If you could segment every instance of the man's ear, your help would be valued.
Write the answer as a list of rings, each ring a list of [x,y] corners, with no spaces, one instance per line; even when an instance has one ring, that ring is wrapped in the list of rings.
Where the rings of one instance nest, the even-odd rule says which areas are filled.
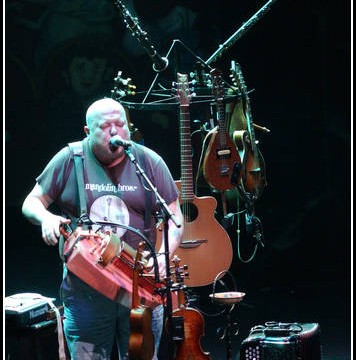
[[[88,127],[86,124],[84,127],[84,132],[85,132],[88,137],[90,132]]]

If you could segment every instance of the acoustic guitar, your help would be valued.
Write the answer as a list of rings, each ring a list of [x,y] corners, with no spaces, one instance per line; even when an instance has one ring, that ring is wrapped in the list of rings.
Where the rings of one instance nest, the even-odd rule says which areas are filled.
[[[204,326],[205,328],[204,318],[198,310],[188,306],[187,295],[185,289],[184,280],[186,275],[184,267],[180,266],[180,261],[179,257],[175,256],[172,260],[175,268],[175,278],[178,295],[178,308],[173,311],[172,317],[183,318],[183,329],[184,327],[183,340],[175,340],[175,353],[174,360],[211,360],[209,352],[203,351],[200,342],[201,337],[204,336]]]
[[[232,248],[231,241],[228,234],[215,218],[214,215],[217,204],[216,198],[210,196],[196,197],[193,188],[192,152],[190,126],[190,112],[189,108],[191,97],[187,75],[178,73],[177,76],[177,96],[179,100],[180,132],[181,168],[181,180],[175,181],[180,191],[180,204],[184,219],[184,225],[183,235],[179,246],[176,251],[176,255],[181,259],[183,263],[189,266],[190,277],[186,282],[187,286],[194,287],[204,286],[212,283],[219,272],[230,268],[232,260]]]
[[[246,126],[246,128],[241,130],[235,130],[233,133],[233,138],[236,145],[241,151],[241,157],[244,170],[239,185],[239,189],[242,197],[250,201],[254,201],[258,199],[266,185],[265,162],[263,157],[259,149],[255,136],[254,125],[252,117],[252,113],[247,89],[240,66],[237,62],[232,61],[231,71],[230,75],[241,94],[243,99],[243,114]]]
[[[140,274],[142,271],[142,254],[145,242],[140,242],[136,255],[132,283],[132,306],[130,314],[130,326],[129,349],[129,360],[152,360],[154,352],[154,336],[152,332],[152,311],[151,309],[140,304],[138,290],[138,281]]]
[[[241,177],[241,161],[240,156],[235,144],[227,131],[225,112],[224,93],[224,88],[221,76],[221,71],[217,69],[212,69],[211,74],[212,78],[213,90],[217,112],[217,127],[211,130],[207,136],[208,145],[204,155],[203,168],[203,173],[206,180],[210,187],[220,191],[229,190],[235,188]]]

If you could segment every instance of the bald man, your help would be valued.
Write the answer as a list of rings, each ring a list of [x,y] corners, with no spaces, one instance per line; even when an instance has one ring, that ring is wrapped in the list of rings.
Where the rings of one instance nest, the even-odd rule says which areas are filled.
[[[105,226],[105,231],[114,232],[123,241],[135,249],[142,240],[141,234],[145,233],[154,246],[156,241],[156,213],[160,210],[153,193],[149,201],[141,178],[121,143],[130,145],[130,152],[141,166],[180,224],[183,224],[178,195],[178,190],[167,166],[161,156],[144,146],[130,141],[130,133],[125,111],[120,103],[110,98],[104,98],[93,103],[87,110],[84,130],[86,137],[75,144],[83,158],[84,188],[79,190],[85,195],[87,214],[92,223],[105,221],[109,227]],[[110,360],[115,339],[118,346],[117,352],[119,359],[128,359],[128,343],[130,334],[129,321],[130,309],[127,303],[112,300],[68,270],[65,263],[60,293],[64,308],[64,330],[67,346],[72,360]],[[35,185],[24,201],[22,211],[25,217],[34,224],[41,226],[43,240],[48,245],[57,245],[61,236],[60,227],[65,224],[75,230],[81,213],[72,149],[66,146],[54,155],[40,175],[36,179]],[[155,345],[153,359],[157,359],[158,349],[163,327],[163,306],[159,305],[152,308],[152,331],[154,335]],[[170,219],[168,235],[170,254],[174,253],[180,243],[183,227],[177,227]],[[165,273],[165,260],[163,256],[157,256],[158,264],[161,275]],[[150,208],[149,221],[149,230],[147,233],[147,215],[145,220],[145,211]],[[164,242],[156,253],[164,253]],[[119,144],[112,143],[112,139],[119,140]],[[140,231],[129,231],[130,227]]]

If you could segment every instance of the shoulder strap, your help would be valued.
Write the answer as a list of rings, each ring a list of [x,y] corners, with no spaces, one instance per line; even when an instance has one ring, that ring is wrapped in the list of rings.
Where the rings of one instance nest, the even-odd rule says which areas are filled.
[[[85,197],[84,186],[84,179],[83,166],[84,154],[83,150],[82,141],[78,141],[76,142],[68,143],[70,150],[74,160],[79,197],[80,207],[80,216],[79,221],[89,220],[88,217]],[[152,195],[150,191],[144,188],[145,192],[145,205],[144,226],[144,230],[145,236],[149,239],[150,235],[151,223],[152,201]],[[139,162],[143,168],[143,169],[147,174],[146,160],[143,149],[137,146],[137,154]]]
[[[73,156],[76,175],[78,190],[79,198],[80,212],[80,216],[78,221],[84,221],[88,217],[87,213],[87,209],[84,188],[84,177],[83,166],[84,154],[83,150],[82,141],[76,141],[78,142],[67,143],[70,149],[72,157]]]

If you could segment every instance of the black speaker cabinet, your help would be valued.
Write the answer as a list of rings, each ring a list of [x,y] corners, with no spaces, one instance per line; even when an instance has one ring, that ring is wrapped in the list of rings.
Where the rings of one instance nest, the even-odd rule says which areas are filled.
[[[248,337],[242,341],[240,349],[240,360],[321,360],[320,331],[319,323],[280,323],[271,321],[261,325],[255,326],[251,329]]]

